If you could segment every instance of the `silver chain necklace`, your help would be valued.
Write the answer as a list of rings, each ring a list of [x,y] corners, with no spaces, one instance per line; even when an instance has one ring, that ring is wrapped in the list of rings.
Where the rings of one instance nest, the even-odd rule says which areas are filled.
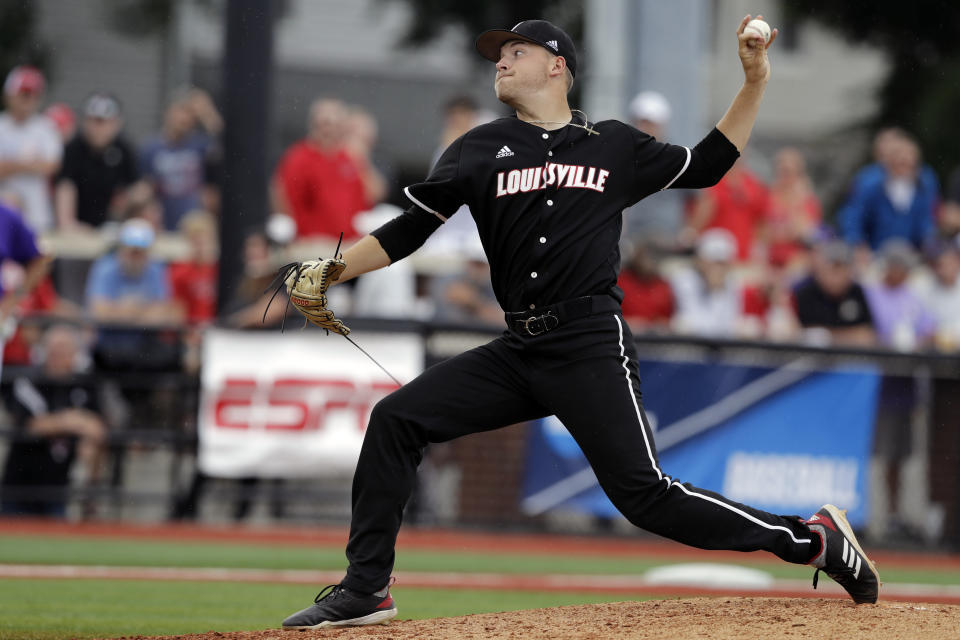
[[[571,121],[567,122],[553,121],[543,121],[541,120],[525,121],[531,124],[554,124],[564,126],[569,126],[578,127],[584,129],[588,134],[599,135],[599,132],[596,131],[589,122],[586,113],[578,109],[572,109],[570,114],[580,114],[586,124],[581,124]]]

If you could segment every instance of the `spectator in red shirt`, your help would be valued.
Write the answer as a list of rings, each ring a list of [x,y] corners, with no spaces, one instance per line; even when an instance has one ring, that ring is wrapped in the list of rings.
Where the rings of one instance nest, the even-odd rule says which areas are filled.
[[[750,260],[753,256],[754,240],[758,231],[767,220],[770,203],[769,191],[766,186],[747,166],[741,157],[718,184],[701,192],[690,222],[691,229],[698,235],[708,229],[720,228],[729,231],[737,241],[737,259],[742,262]]]
[[[377,181],[368,179],[371,173],[376,171],[365,157],[347,150],[348,112],[346,106],[338,100],[322,99],[314,102],[310,109],[308,137],[287,150],[275,173],[272,191],[274,210],[291,214],[297,225],[298,237],[326,237],[334,240],[342,231],[346,239],[358,238],[359,234],[352,224],[356,213],[369,209],[383,194],[368,188]]]
[[[787,265],[804,256],[821,222],[822,209],[806,171],[806,163],[800,151],[792,147],[785,147],[778,152],[775,159],[776,177],[771,187],[769,216],[766,228],[767,258],[772,265]]]
[[[168,271],[172,296],[182,315],[188,325],[202,325],[210,322],[216,317],[218,267],[217,262],[217,235],[216,222],[211,214],[202,210],[196,210],[187,214],[182,220],[179,226],[180,232],[190,245],[190,254],[187,260],[170,264]]]
[[[637,243],[625,249],[626,259],[618,278],[618,285],[623,291],[622,314],[633,331],[644,331],[652,329],[667,329],[675,310],[675,301],[670,284],[659,274],[655,250],[652,246],[641,243]]]
[[[51,276],[47,276],[30,292],[21,299],[17,307],[17,314],[22,317],[36,317],[55,318],[67,320],[79,318],[82,313],[82,309],[70,301],[60,297],[54,287]],[[27,365],[32,363],[34,347],[40,343],[43,335],[43,328],[41,324],[23,323],[18,325],[12,337],[3,344],[3,364]],[[18,269],[14,278],[21,283],[24,276],[23,269]],[[7,273],[10,263],[5,263],[4,268],[4,281],[8,277]]]

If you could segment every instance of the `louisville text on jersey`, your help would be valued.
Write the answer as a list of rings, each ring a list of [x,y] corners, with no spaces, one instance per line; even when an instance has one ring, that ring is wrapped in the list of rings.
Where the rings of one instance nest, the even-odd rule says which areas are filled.
[[[497,172],[497,197],[546,189],[549,186],[555,185],[559,188],[582,188],[603,192],[609,174],[608,170],[587,166],[552,163],[547,162],[545,166]]]

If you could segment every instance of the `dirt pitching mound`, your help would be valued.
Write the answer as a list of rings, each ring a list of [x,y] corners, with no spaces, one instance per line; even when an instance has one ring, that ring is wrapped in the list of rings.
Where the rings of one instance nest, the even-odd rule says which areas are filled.
[[[956,640],[960,634],[960,605],[891,602],[856,606],[852,602],[833,599],[746,598],[694,598],[690,599],[616,603],[563,607],[425,620],[395,620],[387,625],[346,629],[299,631],[212,632],[164,638],[172,640],[311,640],[323,638],[376,640],[505,639],[549,638],[558,640],[577,639],[597,639],[742,640],[746,638],[804,638],[808,637],[883,640],[922,638],[926,640]],[[124,640],[147,640],[143,635]]]

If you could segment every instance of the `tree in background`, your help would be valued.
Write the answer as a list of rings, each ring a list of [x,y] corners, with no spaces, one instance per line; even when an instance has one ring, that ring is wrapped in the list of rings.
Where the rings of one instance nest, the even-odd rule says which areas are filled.
[[[868,124],[873,130],[886,125],[899,125],[916,135],[924,151],[925,160],[943,176],[960,163],[960,86],[960,4],[954,0],[914,0],[910,3],[899,0],[806,0],[802,2],[784,2],[784,7],[795,21],[814,20],[855,42],[877,46],[887,54],[891,67],[888,75],[878,92],[876,117]]]
[[[37,7],[35,3],[18,0],[0,0],[0,83],[11,68],[21,64],[28,64],[49,72],[49,51],[45,43],[36,32]]]

